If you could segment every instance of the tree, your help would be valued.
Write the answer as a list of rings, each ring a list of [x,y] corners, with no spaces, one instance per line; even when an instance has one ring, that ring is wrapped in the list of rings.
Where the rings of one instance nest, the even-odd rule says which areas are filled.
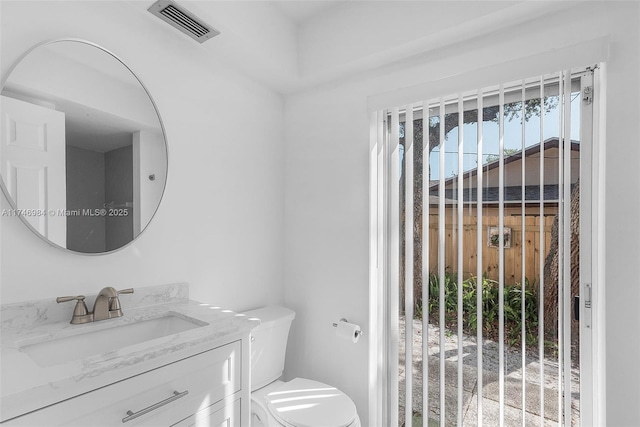
[[[548,340],[553,340],[557,338],[558,316],[559,269],[559,216],[556,214],[552,227],[551,246],[545,260],[544,277],[544,329]],[[580,201],[578,180],[571,193],[570,220],[570,230],[565,231],[570,233],[570,282],[571,294],[569,298],[579,295],[579,207]],[[572,315],[571,325],[573,352],[573,356],[577,356],[579,349],[579,325]]]
[[[506,148],[503,150],[504,156],[505,157],[516,153],[520,150],[513,148]],[[487,156],[485,160],[485,163],[490,163],[499,159],[499,155],[492,154]]]

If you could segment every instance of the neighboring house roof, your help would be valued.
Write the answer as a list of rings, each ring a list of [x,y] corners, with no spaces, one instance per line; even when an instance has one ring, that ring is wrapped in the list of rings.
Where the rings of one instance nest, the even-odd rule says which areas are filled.
[[[540,201],[540,185],[525,185],[523,198],[522,186],[517,186],[508,186],[504,187],[504,202]],[[559,198],[559,184],[548,184],[543,186],[543,201],[548,201],[557,202]],[[483,203],[497,203],[499,200],[499,187],[484,187],[482,194]],[[474,185],[472,188],[463,188],[463,202],[477,202],[477,189]],[[438,181],[430,181],[430,203],[437,204],[439,184]],[[445,203],[449,204],[457,202],[457,189],[450,189],[445,189]],[[550,138],[544,141],[544,151],[560,147],[558,138]],[[508,164],[522,160],[522,150],[508,156],[504,160],[505,168]],[[525,157],[536,155],[540,153],[540,143],[525,149],[524,154]],[[483,174],[499,167],[499,160],[495,160],[483,166]],[[463,179],[467,180],[477,175],[477,168],[464,172]],[[579,152],[580,148],[579,142],[571,140],[571,151]],[[458,177],[454,176],[445,180],[445,187],[456,182]],[[573,189],[575,184],[571,184]]]
[[[430,195],[430,197],[429,201],[430,205],[438,205],[439,203],[439,197],[436,195]],[[457,202],[457,201],[458,200],[448,196],[445,196],[445,204],[453,204]]]
[[[533,201],[535,202],[540,201],[540,186],[525,186],[525,198],[522,197],[522,186],[514,186],[504,187],[504,202],[510,202]],[[556,183],[552,185],[544,185],[543,192],[544,201],[558,202],[559,187]],[[499,194],[498,187],[491,187],[487,188],[483,188],[483,192],[482,196],[483,202],[492,203],[497,203],[499,200]],[[477,188],[463,189],[463,202],[477,202]],[[457,203],[457,190],[448,188],[445,192],[445,203]],[[431,189],[430,201],[433,205],[438,203],[437,189]],[[576,184],[572,184],[572,189]]]

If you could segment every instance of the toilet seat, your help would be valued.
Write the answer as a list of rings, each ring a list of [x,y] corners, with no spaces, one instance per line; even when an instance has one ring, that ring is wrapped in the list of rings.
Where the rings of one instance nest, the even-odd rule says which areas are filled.
[[[349,397],[336,388],[319,382],[302,378],[297,378],[291,381],[282,384],[265,395],[265,403],[271,415],[282,425],[288,427],[349,427],[355,424],[357,417],[356,407]]]

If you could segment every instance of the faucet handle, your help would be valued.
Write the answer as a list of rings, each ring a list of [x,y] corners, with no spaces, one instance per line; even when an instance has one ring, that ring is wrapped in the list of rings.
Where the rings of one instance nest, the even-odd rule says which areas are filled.
[[[57,303],[70,302],[68,301],[78,300],[79,302],[84,300],[86,296],[82,295],[78,295],[80,296],[69,296],[57,297],[56,300]]]
[[[109,310],[112,311],[120,311],[121,309],[120,303],[117,295],[122,294],[130,294],[134,293],[134,289],[132,288],[128,288],[126,289],[120,290],[116,292],[116,296],[110,299],[110,303]]]
[[[67,296],[55,298],[57,303],[67,302],[77,300],[77,302],[73,312],[71,323],[74,324],[83,323],[87,323],[91,321],[90,315],[87,308],[84,295],[77,296]]]

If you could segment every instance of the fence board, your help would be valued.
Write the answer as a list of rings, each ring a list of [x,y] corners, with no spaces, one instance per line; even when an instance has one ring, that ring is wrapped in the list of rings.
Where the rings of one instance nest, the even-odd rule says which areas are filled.
[[[511,229],[511,248],[505,248],[504,268],[506,285],[522,281],[522,244],[525,249],[525,275],[531,284],[538,280],[539,274],[538,270],[540,253],[539,238],[540,216],[527,216],[524,223],[525,231],[525,239],[523,243],[521,232],[523,225],[521,216],[504,216],[504,226]],[[464,216],[463,221],[463,265],[464,279],[476,274],[477,251],[476,242],[478,230],[478,222],[476,216]],[[457,271],[457,253],[458,249],[457,234],[457,218],[446,214],[445,225],[445,264],[448,270],[452,272]],[[489,246],[485,243],[483,247],[483,269],[488,278],[498,280],[498,248]],[[430,249],[429,270],[434,272],[438,262],[438,215],[430,215],[430,234],[429,245]],[[545,258],[551,242],[551,230],[554,216],[542,217],[546,242],[543,255]],[[488,232],[488,227],[493,226],[498,227],[498,216],[484,216],[481,228],[483,236],[482,242],[487,242]]]

